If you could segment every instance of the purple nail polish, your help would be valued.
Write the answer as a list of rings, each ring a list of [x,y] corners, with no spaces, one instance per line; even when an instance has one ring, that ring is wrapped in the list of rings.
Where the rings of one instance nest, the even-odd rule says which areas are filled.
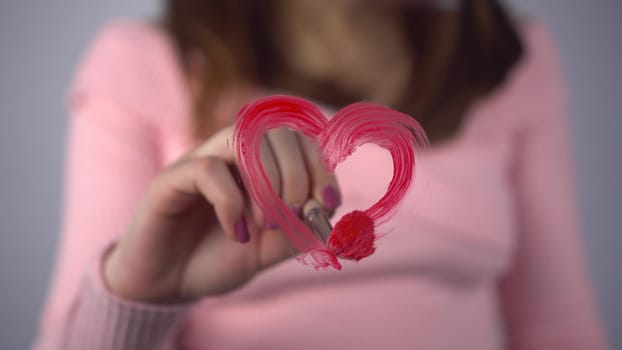
[[[264,223],[265,228],[271,230],[278,229],[278,225],[270,219],[266,218],[265,221],[265,225]]]
[[[326,186],[322,191],[322,198],[324,203],[328,208],[332,209],[336,208],[341,205],[341,197],[339,193],[334,187],[330,186]]]
[[[250,239],[246,222],[244,218],[240,218],[235,224],[235,235],[237,240],[241,243],[245,243],[249,241]]]
[[[299,205],[293,205],[289,207],[289,208],[293,215],[297,217],[298,218],[302,218],[302,207]]]

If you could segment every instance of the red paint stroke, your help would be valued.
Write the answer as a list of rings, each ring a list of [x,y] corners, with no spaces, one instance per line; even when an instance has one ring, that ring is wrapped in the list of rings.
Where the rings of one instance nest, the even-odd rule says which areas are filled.
[[[342,269],[337,258],[359,260],[375,252],[374,242],[377,238],[376,228],[389,220],[404,197],[413,179],[415,160],[414,150],[429,143],[421,125],[411,116],[380,105],[364,102],[355,103],[343,108],[329,121],[314,104],[302,98],[280,95],[264,98],[243,106],[238,115],[234,136],[237,159],[245,186],[251,197],[271,220],[284,232],[302,255],[299,260],[313,265],[316,269],[330,267]],[[367,143],[373,143],[388,150],[393,160],[394,173],[385,194],[370,207],[364,210],[356,210],[343,216],[336,224],[326,244],[306,225],[292,214],[274,191],[261,163],[260,147],[263,136],[271,128],[286,127],[299,132],[315,140],[324,158],[326,168],[331,172],[360,146]]]

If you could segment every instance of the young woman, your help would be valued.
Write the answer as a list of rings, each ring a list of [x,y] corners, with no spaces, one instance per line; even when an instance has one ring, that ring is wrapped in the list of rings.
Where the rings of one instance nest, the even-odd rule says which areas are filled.
[[[221,1],[171,0],[160,24],[121,20],[108,26],[94,42],[78,72],[70,96],[71,123],[65,225],[51,292],[42,320],[36,349],[547,349],[601,349],[606,347],[582,257],[572,181],[563,80],[549,33],[537,23],[513,20],[494,0],[457,1],[453,7],[434,1],[308,0]],[[358,263],[345,264],[343,271],[315,271],[291,258],[286,236],[270,224],[238,185],[231,141],[235,114],[245,102],[276,93],[303,96],[322,105],[327,114],[359,99],[381,103],[411,114],[423,124],[433,144],[418,157],[414,186],[390,224],[391,233],[377,242],[377,253]],[[392,168],[387,155],[373,146],[363,147],[334,174],[324,171],[312,142],[286,129],[275,129],[267,134],[262,147],[263,163],[278,194],[297,216],[309,202],[341,214],[374,202],[382,192]]]

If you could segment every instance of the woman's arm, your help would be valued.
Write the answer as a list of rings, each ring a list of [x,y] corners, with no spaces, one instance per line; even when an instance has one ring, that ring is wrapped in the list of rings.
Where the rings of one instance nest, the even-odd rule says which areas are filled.
[[[606,343],[594,304],[592,287],[588,277],[581,245],[580,227],[576,205],[564,86],[552,40],[543,28],[536,28],[528,37],[530,44],[526,73],[531,96],[522,110],[517,111],[522,119],[522,128],[516,135],[516,157],[512,174],[516,192],[516,204],[519,227],[513,264],[501,285],[501,297],[508,330],[508,340],[511,349],[555,350],[605,349]]]
[[[175,58],[163,43],[161,33],[143,26],[125,25],[105,32],[88,58],[71,96],[72,123],[66,218],[59,263],[39,342],[41,349],[161,349],[172,344],[176,327],[193,301],[206,297],[224,294],[242,286],[262,270],[291,257],[291,246],[287,237],[277,230],[266,228],[266,220],[259,209],[255,211],[235,176],[235,153],[229,142],[233,137],[233,126],[220,130],[171,164],[164,164],[165,152],[170,150],[188,130],[178,129],[189,115],[180,101],[190,97],[182,92],[182,78],[174,74]],[[330,203],[320,195],[328,188],[338,191],[336,179],[322,165],[313,147],[290,130],[269,130],[262,141],[261,155],[267,176],[275,189],[290,208],[296,208],[308,201],[311,193],[318,204],[333,210],[338,203]],[[184,302],[189,305],[157,306],[146,303],[171,304]]]
[[[117,81],[120,90],[141,81],[144,71],[135,70],[131,63],[139,47],[130,47],[127,37],[140,35],[132,25],[122,23],[111,26],[100,35],[89,52],[79,73],[76,84],[70,95],[70,127],[66,169],[64,222],[52,286],[40,325],[41,329],[36,344],[36,349],[158,349],[168,339],[174,326],[181,318],[188,306],[172,307],[156,307],[124,301],[110,293],[102,283],[101,262],[104,251],[127,230],[136,206],[150,182],[162,166],[158,147],[156,130],[147,117],[125,101],[117,98],[105,85]]]
[[[130,122],[132,115],[110,102],[90,99],[72,107],[72,125],[70,138],[66,212],[61,249],[53,288],[44,317],[39,342],[39,349],[86,349],[97,343],[98,349],[157,349],[166,339],[168,332],[183,315],[184,307],[158,307],[124,301],[116,297],[104,287],[101,276],[101,259],[105,249],[126,231],[137,203],[157,170],[157,152],[149,134],[149,129],[139,123]],[[57,336],[56,345],[48,347],[49,343]]]

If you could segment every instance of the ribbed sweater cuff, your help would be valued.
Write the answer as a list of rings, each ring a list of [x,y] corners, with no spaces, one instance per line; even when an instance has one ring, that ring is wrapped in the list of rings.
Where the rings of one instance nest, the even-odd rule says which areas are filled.
[[[127,349],[138,350],[145,349],[154,350],[174,348],[173,343],[180,324],[192,304],[166,305],[154,305],[125,300],[111,293],[104,285],[101,272],[101,258],[90,267],[81,289],[72,313],[73,321],[67,326],[70,328],[65,349],[95,350],[116,350]]]

